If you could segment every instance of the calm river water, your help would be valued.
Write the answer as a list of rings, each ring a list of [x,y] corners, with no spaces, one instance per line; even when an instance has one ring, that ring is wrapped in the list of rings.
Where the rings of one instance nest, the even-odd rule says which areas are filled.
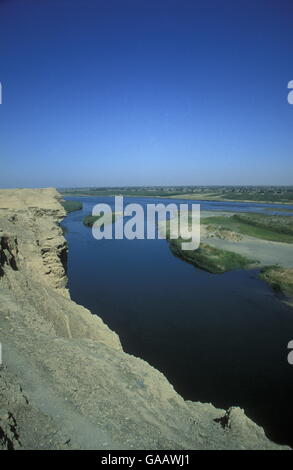
[[[90,213],[94,205],[102,201],[113,206],[114,197],[65,197],[69,200],[80,200],[83,204],[83,210],[69,214],[61,224],[67,229],[66,236],[69,245],[68,266],[69,287],[72,299],[88,308],[103,319],[108,326],[119,334],[124,351],[144,359],[162,372],[185,399],[213,403],[216,407],[226,408],[235,404],[243,408],[248,416],[264,427],[267,435],[276,441],[293,445],[292,425],[293,421],[293,367],[287,363],[287,344],[293,337],[293,309],[280,301],[267,284],[257,278],[257,271],[234,271],[219,275],[210,274],[194,267],[173,256],[165,240],[94,240],[90,229],[83,225],[82,218]],[[221,210],[262,212],[267,205],[260,204],[201,202],[201,210]],[[188,202],[184,201],[142,198],[124,198],[124,204],[137,202],[142,204],[164,202]]]

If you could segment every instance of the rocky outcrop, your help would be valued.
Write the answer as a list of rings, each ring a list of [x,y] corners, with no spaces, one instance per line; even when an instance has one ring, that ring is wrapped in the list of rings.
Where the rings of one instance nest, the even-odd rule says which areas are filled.
[[[12,269],[16,270],[18,269],[17,265],[18,253],[17,239],[12,235],[0,231],[0,276],[4,276],[4,269],[5,265],[9,265]]]
[[[2,365],[0,372],[0,448],[7,449],[254,449],[276,449],[281,447],[268,440],[262,429],[247,418],[241,409],[220,410],[211,405],[184,401],[162,374],[144,361],[123,352],[118,336],[105,325],[101,319],[71,300],[66,285],[66,260],[67,248],[59,224],[65,214],[60,202],[60,196],[54,188],[29,190],[0,190],[0,340],[2,344]]]

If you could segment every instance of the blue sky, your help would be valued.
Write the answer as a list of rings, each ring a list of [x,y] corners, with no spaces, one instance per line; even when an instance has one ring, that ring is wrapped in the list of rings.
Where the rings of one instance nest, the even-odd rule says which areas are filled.
[[[31,186],[81,186],[219,184],[292,184],[293,166],[293,107],[287,103],[287,84],[293,77],[293,2],[289,0],[222,1],[212,0],[0,0],[0,79],[3,89],[3,102],[0,106],[0,187]]]

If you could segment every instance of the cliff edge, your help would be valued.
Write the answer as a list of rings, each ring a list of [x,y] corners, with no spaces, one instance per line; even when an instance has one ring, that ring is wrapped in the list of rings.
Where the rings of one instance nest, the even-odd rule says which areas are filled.
[[[271,442],[265,435],[263,429],[247,418],[241,409],[232,406],[228,411],[216,409],[213,405],[183,401],[164,376],[144,361],[125,353],[122,349],[118,336],[107,327],[100,318],[71,300],[66,285],[66,270],[67,248],[59,223],[66,214],[60,203],[61,197],[54,188],[0,190],[0,339],[2,347],[2,363],[0,367],[0,449],[234,449],[277,449],[282,447]]]

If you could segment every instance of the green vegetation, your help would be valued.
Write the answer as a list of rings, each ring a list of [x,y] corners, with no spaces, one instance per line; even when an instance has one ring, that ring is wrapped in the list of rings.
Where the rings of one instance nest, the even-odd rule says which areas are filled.
[[[293,218],[289,216],[248,213],[244,213],[242,214],[235,214],[231,216],[215,216],[202,218],[201,222],[204,224],[209,224],[221,229],[232,230],[235,232],[265,240],[289,243],[293,243]]]
[[[262,269],[260,273],[259,277],[269,283],[275,291],[281,292],[288,296],[293,298],[293,268],[283,268],[279,266],[269,266]]]
[[[113,196],[117,195],[139,197],[156,197],[201,200],[228,201],[247,201],[263,203],[282,203],[293,204],[293,187],[285,186],[192,186],[133,186],[129,187],[102,187],[68,188],[58,189],[62,194],[66,195],[99,196]]]
[[[187,240],[180,239],[172,239],[168,238],[170,248],[173,254],[181,258],[206,271],[213,273],[223,273],[234,269],[247,268],[257,264],[257,261],[249,259],[236,253],[216,248],[206,244],[201,244],[197,250],[181,250],[181,243]]]
[[[293,203],[293,191],[283,190],[267,190],[266,189],[259,191],[229,192],[225,192],[224,196],[226,200],[241,201],[251,201],[269,203],[271,202],[276,203],[278,202]]]
[[[92,227],[96,221],[100,219],[103,215],[104,214],[101,214],[97,216],[88,215],[83,218],[83,224],[88,227]],[[118,214],[112,213],[112,216],[109,215],[109,219],[107,218],[105,223],[107,224],[114,223],[116,219],[117,215]]]
[[[293,213],[293,209],[289,208],[284,208],[272,207],[268,207],[264,209],[267,211],[271,211],[282,212]]]
[[[83,205],[81,202],[77,201],[73,201],[67,200],[69,201],[62,201],[61,204],[64,208],[66,210],[67,214],[74,211],[81,210],[83,206]]]
[[[97,196],[117,196],[140,197],[168,197],[180,194],[180,192],[170,188],[153,188],[135,187],[123,188],[117,187],[119,188],[77,188],[58,190],[64,195]]]

